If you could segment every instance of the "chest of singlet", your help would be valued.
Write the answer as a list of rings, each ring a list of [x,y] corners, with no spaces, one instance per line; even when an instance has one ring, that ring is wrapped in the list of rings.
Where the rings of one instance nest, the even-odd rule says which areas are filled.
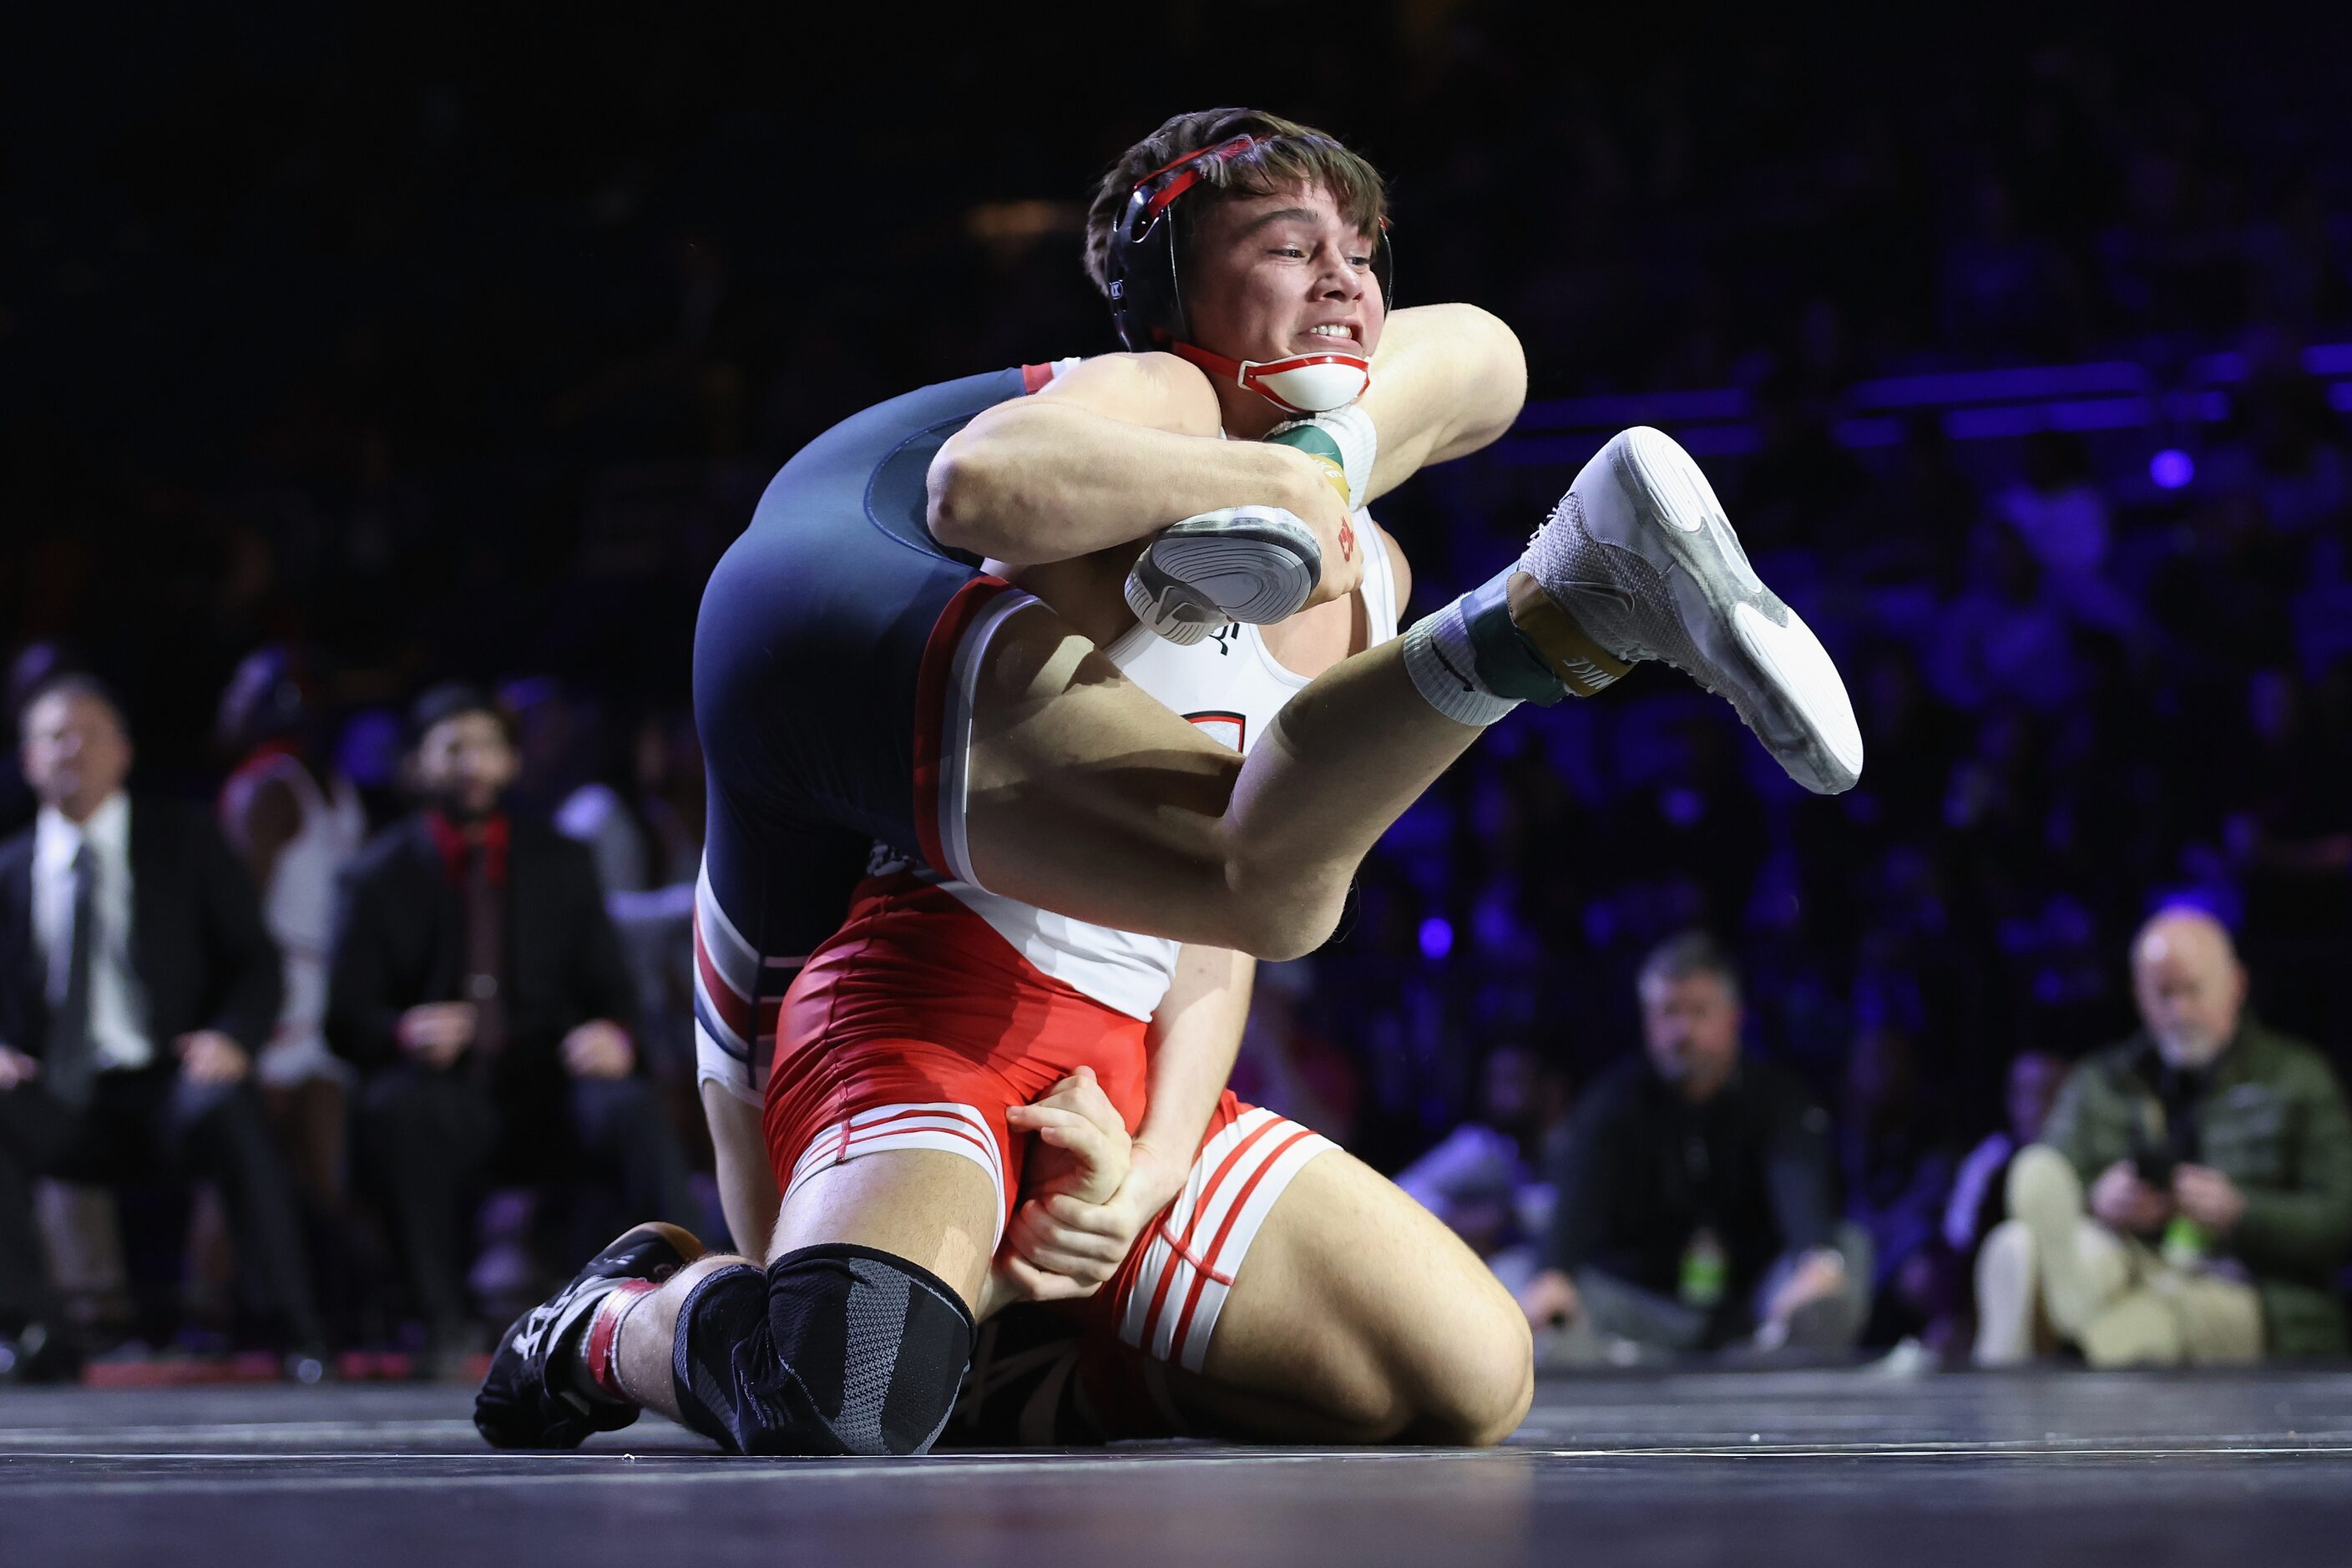
[[[1247,754],[1286,703],[1311,679],[1284,667],[1273,656],[1259,627],[1246,625],[1181,647],[1137,625],[1104,651],[1140,689],[1227,747]],[[951,879],[938,884],[987,921],[1040,971],[1129,1016],[1147,1019],[1156,1010],[1172,977],[1180,943],[1076,921]],[[1386,548],[1371,553],[1360,589],[1370,647],[1392,638],[1398,631],[1393,573]]]

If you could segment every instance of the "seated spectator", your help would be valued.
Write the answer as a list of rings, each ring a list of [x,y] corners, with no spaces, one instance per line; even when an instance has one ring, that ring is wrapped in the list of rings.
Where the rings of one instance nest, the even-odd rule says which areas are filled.
[[[2005,1127],[1988,1134],[1962,1158],[1944,1209],[1941,1228],[1942,1253],[1963,1279],[1972,1279],[1979,1250],[1990,1233],[2006,1215],[2006,1177],[2017,1152],[2037,1141],[2068,1069],[2067,1063],[2052,1054],[2028,1050],[2012,1058],[2004,1081]],[[1952,1321],[1931,1334],[1938,1348],[1958,1343],[1963,1328],[1974,1319],[1972,1291],[1962,1291],[1963,1300],[1955,1301]]]
[[[356,1130],[362,1178],[391,1215],[436,1363],[459,1360],[475,1342],[465,1285],[470,1215],[490,1183],[592,1182],[630,1218],[689,1219],[683,1159],[633,1040],[634,994],[587,850],[541,822],[501,806],[518,759],[502,717],[480,690],[453,684],[425,693],[412,713],[411,775],[425,807],[375,837],[348,874],[333,945],[328,1024],[331,1044],[364,1074]]]
[[[1904,1029],[1884,1025],[1863,1030],[1850,1050],[1838,1148],[1849,1221],[1869,1234],[1874,1273],[1870,1282],[1872,1313],[1865,1337],[1872,1344],[1892,1344],[1904,1336],[1916,1336],[1947,1310],[1953,1285],[1937,1246],[1938,1224],[1953,1179],[1954,1163],[1922,1088],[1915,1045]]]
[[[1584,1092],[1569,1121],[1543,1268],[1520,1294],[1533,1323],[1567,1325],[1558,1358],[1627,1360],[1722,1348],[1740,1342],[1821,1351],[1852,1347],[1867,1318],[1868,1237],[1837,1221],[1828,1120],[1792,1077],[1769,1064],[1742,1060],[1740,986],[1732,959],[1710,938],[1696,931],[1666,942],[1646,958],[1637,980],[1646,1053],[1606,1071]]]
[[[1552,1191],[1538,1173],[1549,1169],[1564,1146],[1568,1098],[1565,1074],[1528,1045],[1507,1041],[1491,1049],[1484,1066],[1478,1117],[1461,1125],[1395,1177],[1398,1184],[1468,1243],[1514,1291],[1525,1285],[1535,1268],[1535,1240],[1549,1230]]]
[[[41,804],[35,826],[0,846],[0,1331],[15,1330],[22,1373],[70,1370],[53,1285],[33,1217],[35,1176],[104,1184],[160,1177],[183,1198],[197,1180],[215,1182],[226,1198],[235,1237],[296,1375],[314,1381],[323,1368],[322,1339],[296,1204],[253,1083],[253,1063],[279,1015],[280,967],[247,873],[202,813],[123,792],[133,752],[121,709],[95,680],[71,675],[55,678],[26,704],[20,722],[22,772]]]
[[[2001,1365],[2027,1360],[2036,1348],[2036,1308],[2057,1338],[2077,1344],[2090,1365],[2216,1363],[2344,1354],[2347,1323],[2334,1281],[2352,1238],[2352,1127],[2342,1089],[2323,1058],[2307,1047],[2266,1030],[2245,1013],[2247,978],[2222,925],[2202,910],[2173,907],[2151,919],[2133,944],[2133,976],[2143,1031],[2083,1062],[2068,1078],[2038,1142],[2017,1154],[2006,1180],[2010,1218],[1988,1237],[1978,1263],[1979,1362]]]
[[[264,920],[282,955],[285,995],[277,1024],[255,1064],[257,1079],[287,1142],[305,1196],[319,1212],[332,1213],[340,1201],[350,1067],[329,1051],[324,1036],[328,955],[337,879],[366,837],[366,818],[355,789],[328,764],[308,662],[289,647],[271,645],[242,660],[222,700],[217,736],[225,752],[238,759],[219,796],[221,826],[260,890]]]

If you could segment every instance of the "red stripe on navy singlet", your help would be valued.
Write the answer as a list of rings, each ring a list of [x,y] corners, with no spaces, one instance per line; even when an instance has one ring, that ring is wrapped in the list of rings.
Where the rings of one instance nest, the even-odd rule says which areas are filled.
[[[953,691],[953,665],[966,632],[983,608],[1011,585],[995,577],[981,574],[957,590],[941,611],[929,637],[919,668],[913,733],[913,816],[919,847],[926,861],[940,874],[953,876],[940,834],[941,770],[950,701],[959,699]]]

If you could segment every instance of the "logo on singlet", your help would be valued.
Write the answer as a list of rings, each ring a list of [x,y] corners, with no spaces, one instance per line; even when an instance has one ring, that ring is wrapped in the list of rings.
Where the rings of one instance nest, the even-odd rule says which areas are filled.
[[[1244,750],[1247,720],[1244,714],[1225,710],[1203,710],[1184,715],[1186,720],[1225,746],[1238,753]]]

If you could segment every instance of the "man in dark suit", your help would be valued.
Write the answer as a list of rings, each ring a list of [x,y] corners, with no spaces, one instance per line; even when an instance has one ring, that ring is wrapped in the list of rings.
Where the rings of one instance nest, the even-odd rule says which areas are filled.
[[[50,681],[28,700],[19,721],[22,771],[41,805],[35,826],[0,846],[0,1330],[16,1327],[20,1373],[58,1365],[57,1303],[32,1214],[32,1182],[41,1174],[103,1184],[142,1175],[215,1181],[227,1199],[240,1251],[296,1351],[289,1368],[307,1380],[319,1374],[321,1335],[293,1194],[250,1079],[251,1059],[272,1030],[282,995],[279,957],[262,924],[252,882],[207,818],[193,809],[124,794],[132,749],[120,709],[95,680],[68,675]]]
[[[1871,1268],[1868,1233],[1840,1222],[1827,1118],[1790,1073],[1744,1057],[1739,980],[1732,956],[1706,933],[1691,931],[1658,945],[1637,974],[1645,1051],[1604,1071],[1580,1098],[1552,1168],[1558,1195],[1539,1271],[1519,1294],[1533,1326],[1564,1325],[1550,1352],[1561,1362],[1654,1358],[1720,1350],[1744,1339],[1759,1350],[1842,1351],[1854,1344],[1869,1314]]]
[[[473,1342],[464,1278],[471,1205],[488,1182],[596,1177],[631,1215],[688,1220],[684,1160],[630,1034],[634,991],[587,850],[542,823],[501,806],[520,762],[503,717],[479,689],[452,684],[425,693],[412,714],[411,777],[426,805],[376,837],[346,875],[331,964],[328,1026],[331,1046],[363,1071],[357,1132],[362,1173],[394,1221],[415,1292],[438,1353],[446,1357]]]

